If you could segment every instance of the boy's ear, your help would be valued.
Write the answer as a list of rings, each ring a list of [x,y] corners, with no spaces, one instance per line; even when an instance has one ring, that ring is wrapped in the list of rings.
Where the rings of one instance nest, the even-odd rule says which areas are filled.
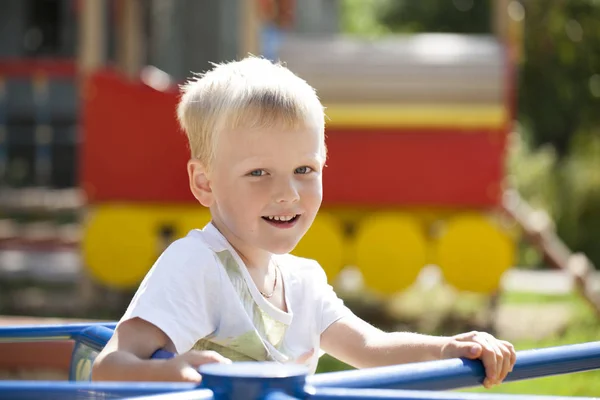
[[[205,207],[211,207],[214,201],[213,193],[210,184],[206,168],[198,159],[192,159],[187,162],[187,167],[190,189],[195,198]]]

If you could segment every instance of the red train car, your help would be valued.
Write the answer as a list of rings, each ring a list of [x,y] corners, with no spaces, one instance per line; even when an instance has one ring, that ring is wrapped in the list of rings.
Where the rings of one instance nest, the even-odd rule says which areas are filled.
[[[513,118],[513,63],[504,46],[493,37],[427,34],[370,42],[344,38],[322,39],[288,38],[281,47],[280,57],[289,68],[315,86],[329,116],[326,131],[329,158],[324,175],[324,203],[320,216],[294,253],[319,259],[332,280],[344,266],[355,265],[362,271],[367,286],[382,293],[393,293],[412,284],[424,264],[439,264],[447,280],[460,289],[488,293],[497,289],[501,274],[512,265],[514,242],[495,216],[501,200],[507,139]],[[160,232],[171,232],[178,236],[208,221],[209,216],[189,193],[185,168],[188,157],[185,137],[176,124],[175,111],[178,95],[176,86],[159,87],[154,83],[166,77],[157,71],[144,81],[131,82],[112,72],[102,71],[91,75],[85,84],[82,120],[85,138],[82,150],[82,183],[92,208],[86,228],[84,251],[86,263],[95,278],[107,285],[130,288],[139,282],[161,249]]]

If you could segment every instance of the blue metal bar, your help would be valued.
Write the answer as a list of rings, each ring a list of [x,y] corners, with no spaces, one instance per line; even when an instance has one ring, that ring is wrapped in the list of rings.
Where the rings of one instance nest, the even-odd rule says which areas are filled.
[[[136,383],[96,382],[92,383],[86,382],[23,381],[0,381],[0,399],[23,400],[43,399],[48,400],[64,400],[75,399],[79,400],[90,399],[106,399],[142,396],[162,393],[166,394],[193,390],[197,387],[192,383]]]
[[[138,397],[132,397],[122,400],[213,400],[214,398],[212,391],[208,389],[195,389],[197,390],[179,392],[177,393],[170,393],[153,395]]]
[[[73,338],[76,342],[72,353],[69,374],[69,381],[91,381],[92,365],[99,353],[105,346],[112,336],[114,332],[112,329],[99,325],[89,327],[78,333],[73,335]]]
[[[96,351],[100,352],[113,335],[114,330],[102,325],[95,325],[97,326],[92,326],[85,329],[80,332],[73,335],[73,339],[82,344],[87,346]]]
[[[517,400],[566,399],[559,397],[537,396],[516,396],[481,394],[437,392],[432,390],[446,390],[478,385],[484,380],[484,370],[481,361],[454,359],[446,360],[323,374],[307,377],[305,367],[298,365],[282,365],[274,362],[221,364],[208,364],[199,368],[204,380],[201,387],[191,384],[115,383],[12,381],[0,382],[0,398],[23,399],[43,398],[52,399],[70,399],[105,398],[145,396],[164,394],[166,398],[189,399],[235,399],[240,398],[278,400],[305,399],[418,399],[451,400],[455,399],[480,400],[484,398]],[[505,381],[510,381],[577,372],[600,368],[600,341],[580,344],[517,352],[515,368]],[[75,339],[81,348],[89,347],[92,351],[99,351],[112,336],[115,323],[94,323],[0,328],[0,339],[15,340],[70,338]],[[423,391],[416,392],[405,389],[417,389]],[[391,388],[397,388],[405,390],[385,390]]]
[[[304,390],[308,370],[305,366],[296,364],[281,364],[274,362],[238,362],[231,364],[206,364],[201,366],[199,371],[202,376],[202,387],[212,390],[215,400],[246,399],[262,399],[270,392],[278,391],[301,398],[305,396]]]
[[[73,338],[73,336],[79,334],[85,329],[96,326],[102,326],[113,330],[116,326],[116,322],[107,322],[105,323],[87,323],[65,324],[43,325],[28,325],[8,327],[0,327],[0,342],[32,341],[37,340],[65,340]]]
[[[153,359],[171,359],[171,358],[175,357],[175,354],[171,352],[162,349],[158,349],[160,350],[157,350],[152,354],[150,358]]]
[[[266,395],[263,400],[298,400],[299,398],[287,394],[279,391],[275,392],[272,392]],[[307,397],[302,397],[302,399],[309,398]]]
[[[393,388],[419,390],[449,390],[480,385],[484,378],[484,368],[480,360],[452,359],[446,360],[384,367],[319,374],[307,378],[307,383],[316,387],[330,387],[388,389]],[[591,370],[600,368],[600,342],[586,343],[533,350],[521,351],[517,353],[517,360],[512,372],[507,377],[505,382]]]
[[[574,400],[575,397],[548,396],[499,394],[479,393],[446,392],[430,391],[394,390],[384,389],[355,389],[333,388],[318,388],[308,393],[307,400],[336,400],[343,399],[350,400],[354,399],[367,400],[393,399],[398,400],[503,400]],[[264,400],[278,400],[293,399],[290,397],[275,397],[268,397]],[[576,400],[592,400],[592,398],[577,397]]]

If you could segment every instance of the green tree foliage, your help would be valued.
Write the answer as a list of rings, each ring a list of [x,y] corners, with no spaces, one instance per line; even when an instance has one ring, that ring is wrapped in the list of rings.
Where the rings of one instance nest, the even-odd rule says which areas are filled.
[[[395,32],[446,32],[470,34],[477,33],[490,33],[490,0],[422,0],[418,1],[408,0],[392,0],[384,2],[378,10],[378,21]]]
[[[549,143],[555,147],[560,158],[568,154],[571,138],[576,134],[594,134],[600,122],[600,2],[591,0],[548,1],[531,0],[525,2],[526,16],[524,50],[525,58],[521,72],[521,82],[519,88],[519,117],[531,133],[534,146]]]

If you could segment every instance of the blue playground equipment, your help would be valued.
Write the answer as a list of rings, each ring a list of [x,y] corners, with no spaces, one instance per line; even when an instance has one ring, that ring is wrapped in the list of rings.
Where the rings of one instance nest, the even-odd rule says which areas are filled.
[[[477,386],[483,382],[484,370],[481,361],[457,359],[310,375],[303,366],[272,363],[235,363],[230,365],[212,364],[202,366],[200,370],[204,381],[199,385],[183,383],[112,383],[90,382],[91,367],[94,359],[113,334],[115,323],[94,323],[90,324],[75,324],[7,327],[0,328],[0,342],[15,342],[47,340],[73,340],[75,344],[71,359],[69,381],[62,382],[42,381],[0,381],[0,399],[113,399],[117,398],[140,399],[237,399],[260,400],[318,399],[323,400],[346,399],[474,399],[574,399],[569,397],[528,396],[445,392],[449,390]],[[505,381],[512,381],[600,369],[600,342],[585,343],[518,352],[515,367]],[[171,356],[168,352],[158,351],[153,358],[165,358]]]

